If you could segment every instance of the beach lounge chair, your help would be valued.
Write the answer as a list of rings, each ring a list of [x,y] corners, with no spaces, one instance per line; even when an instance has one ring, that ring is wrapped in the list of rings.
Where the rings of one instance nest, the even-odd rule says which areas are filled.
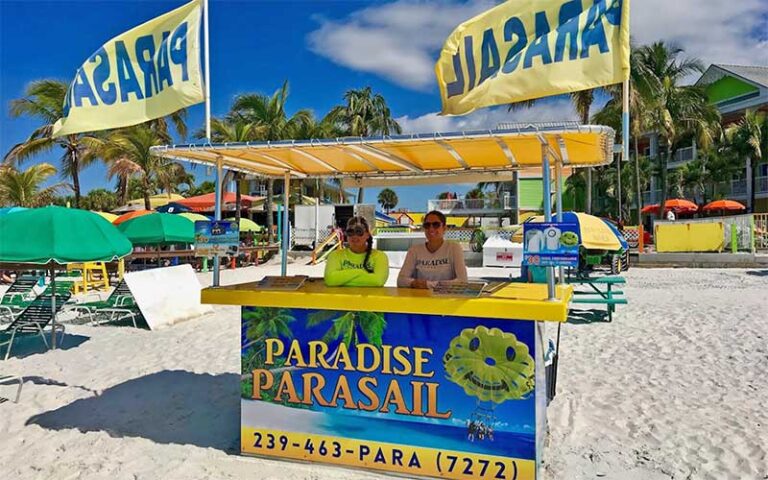
[[[9,358],[14,341],[25,336],[30,336],[39,335],[48,349],[49,347],[48,342],[45,336],[45,330],[51,322],[54,316],[59,312],[63,305],[70,297],[68,293],[55,296],[56,300],[55,312],[52,304],[53,296],[44,292],[30,303],[13,321],[6,329],[0,332],[0,347],[6,346],[5,360]],[[60,332],[62,339],[66,328],[60,324],[56,324],[55,329]]]
[[[32,276],[19,276],[9,287],[0,299],[0,323],[5,320],[9,322],[35,298],[34,287],[40,278]]]
[[[125,281],[121,281],[106,300],[102,301],[68,304],[65,308],[65,310],[78,312],[78,316],[83,316],[87,318],[93,326],[104,323],[112,323],[128,319],[132,320],[134,327],[138,328],[138,320],[142,318],[141,313],[129,288]]]
[[[0,384],[8,383],[14,381],[18,381],[18,388],[16,394],[15,403],[19,403],[23,385],[24,380],[22,376],[6,375],[0,375]],[[0,397],[0,403],[3,403],[6,399]]]

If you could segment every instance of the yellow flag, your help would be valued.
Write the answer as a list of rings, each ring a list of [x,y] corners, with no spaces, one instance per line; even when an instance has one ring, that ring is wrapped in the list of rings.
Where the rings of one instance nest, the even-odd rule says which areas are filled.
[[[130,30],[112,39],[95,52],[79,69],[68,90],[64,105],[64,117],[56,122],[52,133],[54,137],[70,134],[129,126],[167,115],[187,106],[203,102],[204,98],[201,78],[199,41],[201,10],[200,0],[194,0],[187,4]]]
[[[435,68],[442,99],[442,114],[465,114],[482,107],[504,104],[582,90],[621,82],[629,76],[629,0],[509,0],[459,25],[446,40]]]

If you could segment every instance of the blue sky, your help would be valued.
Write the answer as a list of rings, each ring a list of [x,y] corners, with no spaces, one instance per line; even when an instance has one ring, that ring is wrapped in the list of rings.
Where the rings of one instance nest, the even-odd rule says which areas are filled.
[[[272,93],[287,79],[290,83],[289,111],[310,107],[320,116],[342,100],[344,91],[369,85],[387,99],[393,113],[408,132],[428,132],[495,127],[500,121],[572,120],[574,111],[566,98],[549,99],[531,110],[509,113],[504,109],[484,109],[466,117],[439,117],[440,100],[432,68],[443,41],[456,25],[496,3],[490,0],[451,1],[447,0],[349,1],[228,1],[210,0],[212,113],[217,116],[226,112],[235,95],[246,92]],[[0,150],[4,153],[27,136],[38,124],[34,120],[9,118],[8,101],[22,96],[25,85],[36,78],[57,78],[68,82],[85,59],[110,38],[186,2],[157,0],[14,1],[0,0]],[[766,41],[768,6],[761,0],[740,0],[727,5],[717,2],[637,0],[632,4],[632,36],[640,43],[663,39],[676,42],[706,63],[768,64],[768,45]],[[425,201],[446,188],[434,187],[397,188],[401,205],[416,210],[425,208]],[[96,165],[82,172],[83,191],[108,186],[103,167]],[[193,131],[203,126],[203,105],[189,108],[188,124]],[[58,164],[57,151],[32,160]],[[375,199],[376,189],[367,190],[367,201]],[[195,171],[200,182],[206,176],[202,168]],[[455,186],[450,190],[463,191],[466,187]]]

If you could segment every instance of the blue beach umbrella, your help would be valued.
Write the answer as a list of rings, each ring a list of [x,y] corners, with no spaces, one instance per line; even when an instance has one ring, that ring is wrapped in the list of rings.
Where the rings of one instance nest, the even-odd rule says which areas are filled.
[[[23,207],[14,206],[10,207],[0,208],[0,216],[4,216],[5,215],[22,211],[27,210],[27,208]]]
[[[175,202],[171,202],[167,204],[156,208],[155,210],[160,213],[165,213],[176,214],[188,212],[191,212],[191,208],[179,203]]]

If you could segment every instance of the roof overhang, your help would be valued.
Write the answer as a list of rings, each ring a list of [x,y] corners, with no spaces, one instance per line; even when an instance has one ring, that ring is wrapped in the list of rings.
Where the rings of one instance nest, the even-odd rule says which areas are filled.
[[[152,147],[153,153],[174,160],[211,165],[221,164],[223,168],[266,177],[281,178],[286,174],[300,178],[349,178],[348,184],[380,184],[387,180],[407,184],[428,183],[437,179],[451,179],[453,183],[476,182],[479,175],[485,175],[482,179],[499,177],[498,181],[510,171],[541,167],[543,152],[547,153],[552,164],[576,167],[606,165],[613,159],[614,130],[607,126],[578,125],[558,126],[529,124],[518,128],[483,131],[421,134],[375,137],[353,137],[332,139],[214,144],[190,144]]]

